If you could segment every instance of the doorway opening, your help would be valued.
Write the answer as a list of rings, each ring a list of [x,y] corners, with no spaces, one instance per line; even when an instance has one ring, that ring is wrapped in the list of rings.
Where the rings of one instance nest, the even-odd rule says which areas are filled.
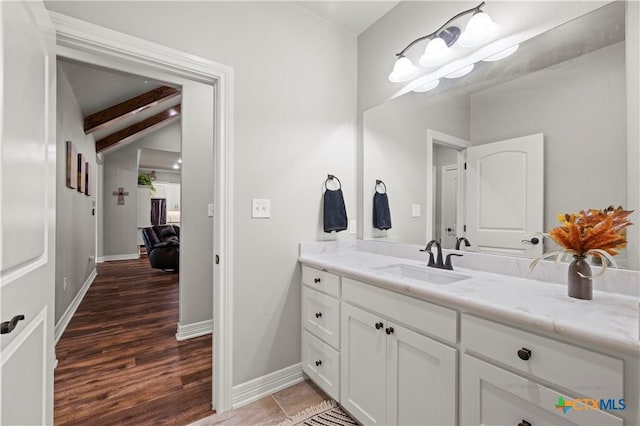
[[[207,265],[212,271],[213,279],[205,284],[212,296],[214,321],[212,326],[210,312],[208,326],[213,328],[213,352],[212,407],[221,413],[231,408],[233,343],[232,339],[233,297],[232,286],[233,242],[232,197],[233,131],[233,69],[218,63],[121,33],[103,28],[56,13],[50,13],[56,30],[57,56],[138,75],[143,75],[182,88],[182,101],[185,111],[190,110],[182,119],[182,162],[195,162],[194,170],[210,169],[212,177],[193,185],[193,191],[182,194],[182,221],[187,215],[186,207],[193,204],[195,211],[189,214],[197,219],[213,222],[213,251],[203,255],[210,256],[203,263],[200,257],[183,252],[187,247],[181,246],[182,270],[187,270],[186,261]],[[190,324],[185,324],[183,328],[187,333],[199,333],[207,326],[207,321],[189,317]],[[198,189],[212,184],[213,190],[213,203],[201,195]],[[183,185],[187,186],[188,179],[198,181],[198,176],[192,176],[187,166],[182,174]],[[204,147],[211,148],[211,156],[204,155],[198,150]],[[204,293],[192,299],[201,302],[208,297]],[[190,203],[186,196],[193,196],[196,202]],[[180,311],[181,317],[193,313]],[[200,233],[196,226],[191,232]]]

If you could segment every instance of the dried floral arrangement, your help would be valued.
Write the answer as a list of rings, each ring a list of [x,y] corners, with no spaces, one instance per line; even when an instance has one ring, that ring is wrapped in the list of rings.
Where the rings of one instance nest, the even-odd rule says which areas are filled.
[[[600,259],[603,267],[599,274],[593,277],[602,276],[608,265],[617,266],[613,258],[620,250],[626,246],[626,228],[632,224],[627,217],[634,211],[624,210],[622,206],[616,208],[611,206],[602,210],[595,209],[583,210],[577,213],[559,214],[558,219],[561,225],[553,229],[547,234],[543,233],[539,235],[550,238],[564,249],[550,252],[534,260],[530,265],[531,270],[543,259],[550,257],[555,257],[557,263],[566,255],[577,257],[593,256]]]

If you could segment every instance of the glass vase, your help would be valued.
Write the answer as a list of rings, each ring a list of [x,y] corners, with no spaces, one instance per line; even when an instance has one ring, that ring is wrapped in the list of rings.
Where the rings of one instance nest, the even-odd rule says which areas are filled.
[[[569,297],[587,300],[592,300],[593,296],[592,291],[591,267],[584,256],[574,256],[574,260],[570,264],[568,270],[568,293]]]

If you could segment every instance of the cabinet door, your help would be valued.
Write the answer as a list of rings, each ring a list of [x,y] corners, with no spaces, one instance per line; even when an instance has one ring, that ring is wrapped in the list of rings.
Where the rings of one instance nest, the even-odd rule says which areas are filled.
[[[341,340],[341,404],[363,424],[385,424],[386,420],[386,336],[383,323],[379,317],[345,303],[342,303]]]
[[[461,425],[581,425],[588,426],[623,425],[623,420],[606,412],[581,406],[575,409],[565,410],[557,407],[560,397],[571,402],[574,399],[532,381],[465,354],[461,358],[461,390],[460,395]]]
[[[390,332],[387,339],[387,425],[452,425],[456,423],[456,350],[400,326],[391,323],[385,331]]]

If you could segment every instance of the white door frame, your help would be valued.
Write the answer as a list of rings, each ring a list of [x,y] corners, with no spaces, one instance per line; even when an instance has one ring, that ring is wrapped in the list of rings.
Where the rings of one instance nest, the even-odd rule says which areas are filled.
[[[461,190],[460,174],[456,172],[458,172],[459,168],[457,163],[453,164],[445,165],[441,167],[440,176],[442,176],[440,184],[441,199],[440,210],[440,234],[443,241],[445,237],[445,228],[446,224],[444,212],[444,199],[445,189],[444,172],[447,171],[455,170],[458,180],[456,184],[457,188],[456,195],[456,239],[460,236],[458,233],[458,228],[461,223],[459,220],[458,209],[461,209],[463,206],[459,202],[459,194],[458,194]]]
[[[427,129],[426,134],[426,163],[427,167],[426,180],[426,188],[427,192],[426,196],[426,200],[434,200],[433,187],[433,176],[431,170],[433,163],[433,145],[436,144],[448,147],[458,151],[457,156],[459,190],[457,196],[457,224],[456,237],[464,236],[464,232],[460,225],[464,223],[464,192],[465,184],[463,170],[464,172],[464,150],[471,146],[471,142],[431,129]],[[426,229],[426,241],[430,241],[434,239],[434,205],[425,209]]]
[[[140,74],[153,78],[155,74],[170,75],[214,86],[215,118],[215,133],[214,230],[213,234],[214,252],[220,259],[217,266],[212,258],[213,272],[213,358],[212,405],[219,413],[231,409],[233,329],[233,273],[232,269],[233,241],[233,198],[232,166],[233,159],[233,68],[187,53],[102,27],[58,13],[50,12],[57,34],[57,55],[71,59]]]

